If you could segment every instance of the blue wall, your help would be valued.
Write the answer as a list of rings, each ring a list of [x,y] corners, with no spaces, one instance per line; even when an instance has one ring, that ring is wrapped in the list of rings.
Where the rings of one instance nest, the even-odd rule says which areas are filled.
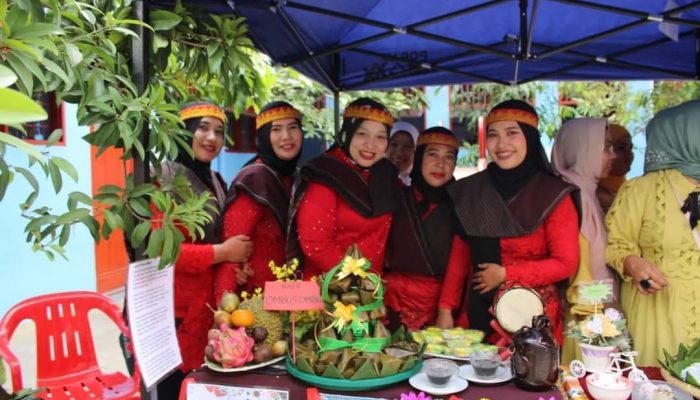
[[[27,220],[21,217],[18,205],[25,200],[30,191],[30,187],[22,177],[16,177],[0,206],[3,234],[0,243],[0,265],[2,288],[0,295],[0,316],[16,303],[27,298],[46,293],[75,290],[96,290],[95,251],[94,242],[87,229],[82,226],[75,226],[71,232],[71,236],[66,248],[68,262],[59,257],[53,262],[49,261],[43,253],[33,253],[30,244],[25,242],[24,228]],[[40,194],[34,205],[38,206],[45,205],[52,207],[54,214],[66,210],[67,193],[78,190],[91,195],[91,167],[89,146],[81,137],[88,133],[88,128],[77,126],[76,114],[77,106],[65,104],[65,146],[57,146],[50,149],[51,154],[68,159],[76,168],[79,173],[79,180],[77,184],[64,174],[64,187],[58,195],[54,192],[49,179],[41,179],[43,172],[38,166],[32,169],[41,186]],[[10,164],[26,167],[27,163],[27,156],[9,147],[5,159]]]

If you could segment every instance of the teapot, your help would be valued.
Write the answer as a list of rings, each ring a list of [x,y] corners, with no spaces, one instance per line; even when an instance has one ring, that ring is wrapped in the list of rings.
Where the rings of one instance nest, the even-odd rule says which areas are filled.
[[[514,351],[511,362],[512,370],[516,386],[526,390],[539,391],[549,390],[557,383],[560,363],[559,347],[553,335],[550,318],[545,315],[537,315],[532,318],[532,327],[524,326],[513,334],[512,339]]]

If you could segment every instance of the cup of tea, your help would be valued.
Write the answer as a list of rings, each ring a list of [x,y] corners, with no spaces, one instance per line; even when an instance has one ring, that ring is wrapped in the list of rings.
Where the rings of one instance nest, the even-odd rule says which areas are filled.
[[[477,350],[470,355],[470,362],[475,374],[482,379],[491,379],[495,377],[498,369],[502,364],[502,360],[497,351],[491,350]]]
[[[425,360],[423,366],[423,371],[425,372],[428,379],[431,384],[436,387],[443,387],[447,385],[452,376],[456,374],[459,368],[457,364],[450,360],[435,358],[431,359]]]

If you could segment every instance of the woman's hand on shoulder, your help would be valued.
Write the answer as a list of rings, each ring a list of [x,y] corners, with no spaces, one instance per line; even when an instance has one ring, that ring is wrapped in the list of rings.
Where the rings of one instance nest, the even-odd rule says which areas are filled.
[[[504,267],[500,265],[492,263],[483,263],[478,265],[480,271],[475,273],[474,284],[474,290],[478,290],[482,294],[494,290],[504,283],[506,276],[506,271]]]
[[[229,238],[220,244],[214,245],[215,251],[214,263],[225,262],[247,262],[251,255],[253,250],[253,243],[247,235],[237,235]]]
[[[668,282],[659,268],[654,263],[639,256],[631,255],[624,258],[624,274],[630,276],[641,293],[647,295],[654,294],[667,286]]]

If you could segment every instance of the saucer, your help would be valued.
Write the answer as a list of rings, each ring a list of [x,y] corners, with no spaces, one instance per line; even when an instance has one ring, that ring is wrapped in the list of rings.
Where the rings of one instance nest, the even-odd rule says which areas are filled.
[[[446,386],[440,387],[433,386],[432,383],[428,380],[427,376],[424,372],[420,372],[409,379],[409,384],[415,388],[428,394],[440,396],[444,395],[448,395],[460,392],[464,390],[468,387],[468,382],[455,375],[451,377]]]
[[[512,373],[510,369],[503,365],[499,366],[494,377],[489,379],[481,378],[476,375],[473,369],[472,365],[467,364],[460,367],[458,375],[463,379],[476,383],[485,384],[493,384],[500,383],[508,381],[512,378]]]

